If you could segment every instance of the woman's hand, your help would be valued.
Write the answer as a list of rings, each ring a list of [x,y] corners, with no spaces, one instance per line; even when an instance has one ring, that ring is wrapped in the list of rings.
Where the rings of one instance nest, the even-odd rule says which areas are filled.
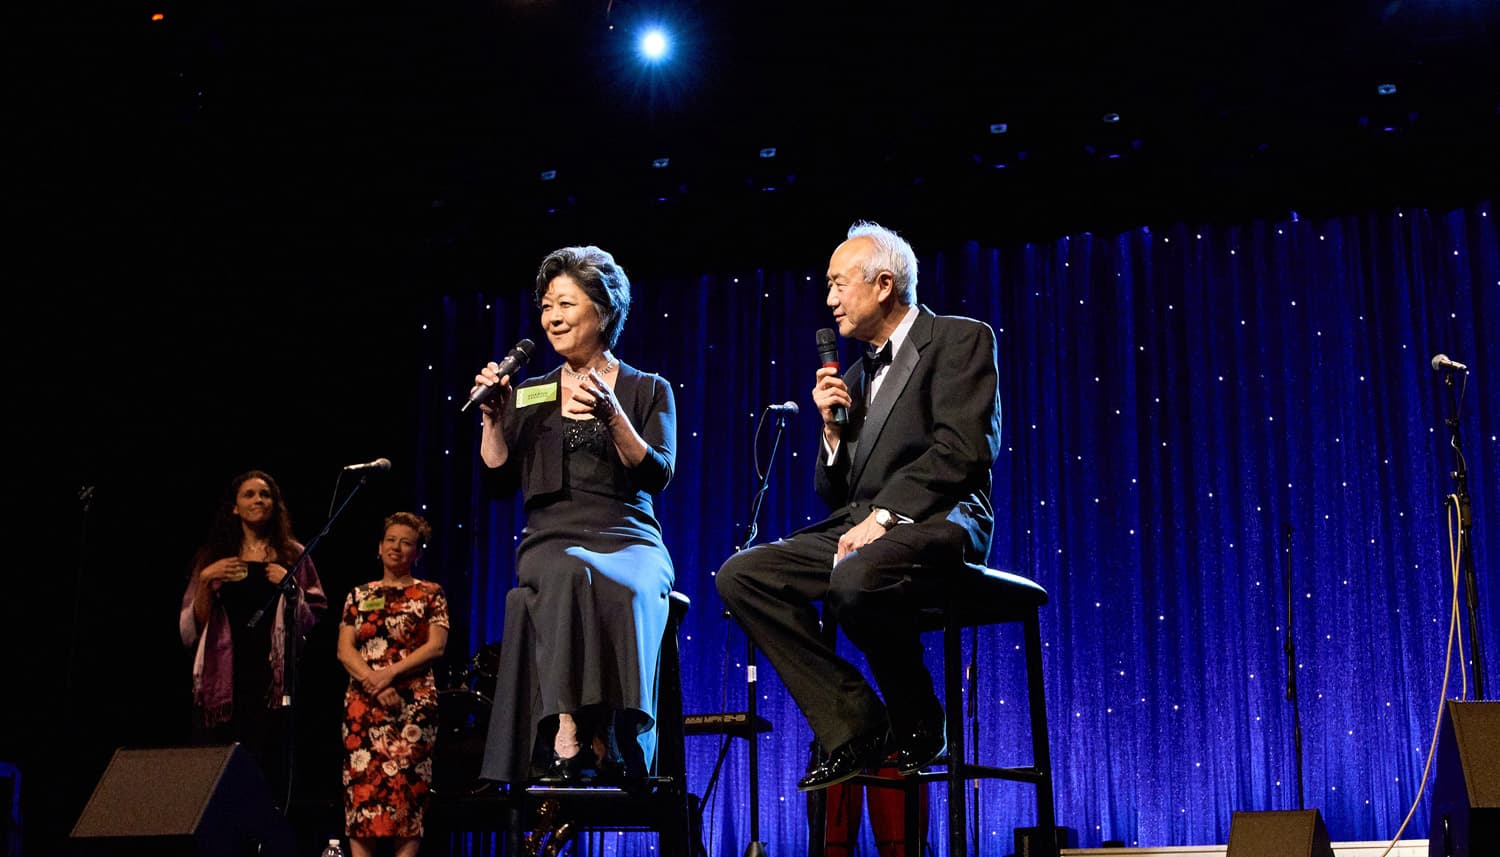
[[[498,373],[499,365],[491,360],[475,377],[475,382],[470,392],[471,397],[483,387],[493,387],[498,385],[500,389],[495,391],[488,399],[480,403],[480,411],[487,424],[492,420],[498,419],[503,406],[510,394],[511,380],[509,375],[501,377]]]
[[[243,560],[237,557],[225,557],[206,566],[200,571],[199,576],[200,583],[216,589],[221,582],[226,580],[235,581],[243,579],[248,573],[248,564]]]
[[[283,580],[289,571],[281,564],[272,562],[267,564],[266,571],[266,579],[273,585],[279,585]]]
[[[393,713],[399,712],[403,705],[403,701],[398,692],[391,688],[387,688],[376,694],[376,701]]]
[[[574,415],[591,414],[603,424],[609,425],[614,417],[621,411],[613,392],[596,370],[590,369],[586,378],[581,381],[571,396],[572,402],[568,411]]]
[[[359,681],[366,692],[377,697],[384,691],[389,689],[394,677],[389,669],[377,668],[370,671],[371,672]]]
[[[497,385],[501,388],[480,405],[482,425],[480,448],[481,459],[487,467],[496,468],[503,466],[509,460],[509,450],[504,435],[502,420],[503,407],[509,398],[511,389],[511,379],[509,375],[503,377],[498,374],[499,365],[491,360],[475,377],[475,384],[471,391],[471,395],[483,387],[492,387]]]

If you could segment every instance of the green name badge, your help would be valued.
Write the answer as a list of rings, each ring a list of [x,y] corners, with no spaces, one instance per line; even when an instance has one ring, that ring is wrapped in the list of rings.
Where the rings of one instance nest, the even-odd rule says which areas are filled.
[[[385,609],[386,603],[384,596],[372,596],[364,599],[359,603],[359,610],[362,612],[370,612]]]
[[[557,401],[559,393],[559,385],[555,383],[522,387],[517,390],[517,408],[523,408],[538,404]]]

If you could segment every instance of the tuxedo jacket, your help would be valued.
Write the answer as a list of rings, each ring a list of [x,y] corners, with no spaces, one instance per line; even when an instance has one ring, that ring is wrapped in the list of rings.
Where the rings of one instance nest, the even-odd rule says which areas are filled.
[[[808,530],[851,525],[864,519],[875,506],[888,510],[960,540],[964,562],[983,566],[993,538],[992,468],[1000,447],[1001,431],[995,335],[989,325],[968,318],[935,315],[922,306],[908,335],[886,370],[874,402],[869,402],[862,360],[844,374],[853,402],[839,448],[831,463],[825,454],[819,454],[814,487],[832,510],[828,518]],[[955,525],[961,533],[941,523]]]

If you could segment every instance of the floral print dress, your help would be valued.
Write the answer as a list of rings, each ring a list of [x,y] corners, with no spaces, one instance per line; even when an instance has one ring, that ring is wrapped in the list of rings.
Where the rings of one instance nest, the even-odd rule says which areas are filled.
[[[403,702],[396,712],[382,705],[352,678],[346,691],[343,740],[346,757],[343,771],[347,835],[351,837],[420,837],[432,773],[432,749],[438,729],[438,692],[431,667],[418,673],[403,675],[392,685]],[[341,623],[355,628],[355,648],[370,668],[388,667],[402,660],[427,642],[431,626],[449,627],[448,607],[441,585],[421,580],[405,586],[377,582],[356,586],[345,601]]]

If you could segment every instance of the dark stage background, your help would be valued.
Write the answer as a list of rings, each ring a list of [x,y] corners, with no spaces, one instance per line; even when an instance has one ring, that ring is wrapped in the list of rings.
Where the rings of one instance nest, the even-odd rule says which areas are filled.
[[[1309,798],[1338,840],[1391,836],[1415,789],[1438,700],[1448,599],[1442,502],[1450,466],[1434,352],[1473,365],[1462,429],[1472,475],[1491,696],[1497,689],[1497,356],[1500,273],[1493,202],[1500,194],[1500,6],[1481,2],[1273,3],[1224,10],[1189,4],[725,4],[491,0],[445,4],[177,4],[140,1],[18,9],[6,30],[8,123],[5,357],[11,462],[2,485],[11,557],[0,759],[20,764],[28,853],[55,853],[116,745],[178,745],[188,736],[188,662],[173,627],[186,567],[228,478],[254,466],[279,476],[304,541],[324,523],[339,466],[388,455],[396,467],[357,498],[316,557],[333,601],[376,572],[370,553],[383,514],[414,507],[440,524],[427,570],[448,587],[462,618],[450,661],[499,636],[499,595],[511,583],[515,509],[476,493],[473,425],[453,403],[480,362],[536,329],[526,289],[537,260],[562,243],[597,242],[618,254],[640,290],[619,354],[679,385],[679,474],[660,502],[668,541],[695,608],[684,635],[690,711],[741,707],[743,640],[721,619],[709,576],[733,547],[750,497],[755,410],[791,398],[807,409],[825,258],[854,218],[875,218],[912,238],[922,262],[920,298],[938,311],[983,318],[999,331],[1005,450],[996,468],[996,565],[1036,575],[1055,596],[1043,619],[1059,815],[1087,844],[1224,842],[1231,810],[1292,805],[1290,730],[1281,655],[1283,527],[1290,523]],[[315,632],[303,666],[301,800],[314,808],[338,800],[337,705],[343,682],[328,621]],[[808,731],[767,669],[762,832],[776,854],[800,853],[804,815],[791,786],[806,757]],[[813,420],[803,415],[779,457],[761,532],[771,538],[821,513],[809,489]],[[985,708],[981,738],[996,749],[1024,736],[1010,637],[980,634],[986,682],[1008,701]],[[747,837],[743,760],[736,755],[706,816],[713,854],[740,852]],[[983,787],[984,854],[1008,851],[1009,829],[1034,818],[1020,788]],[[633,58],[632,38],[653,17],[675,28],[673,61],[646,71]],[[690,775],[701,790],[716,742],[693,738]],[[1406,835],[1426,835],[1425,804]]]

